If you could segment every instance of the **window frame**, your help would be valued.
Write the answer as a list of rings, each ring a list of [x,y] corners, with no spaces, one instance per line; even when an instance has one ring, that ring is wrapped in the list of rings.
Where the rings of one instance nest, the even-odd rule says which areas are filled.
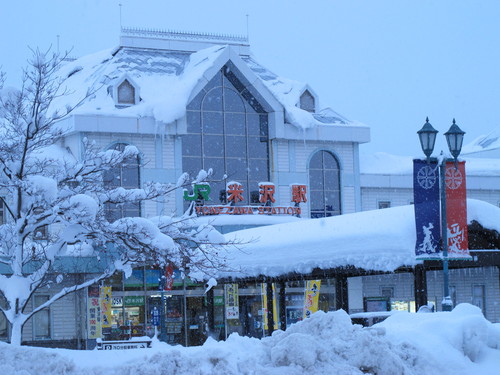
[[[340,215],[342,214],[342,186],[341,181],[342,169],[338,158],[332,151],[325,149],[321,149],[312,153],[308,163],[309,199],[310,217],[315,218],[328,217]],[[325,185],[326,177],[329,172],[336,172],[336,188],[332,189],[327,189]],[[313,188],[315,184],[312,183],[311,176],[319,171],[322,179],[320,182],[321,189],[317,189]],[[329,155],[335,163],[335,168],[329,168],[325,163],[325,154]],[[331,209],[328,209],[326,203],[328,199],[333,197],[334,203],[338,203],[338,209],[334,209],[334,205],[330,205]],[[320,201],[322,201],[322,209],[313,209],[317,202],[318,194],[321,195]],[[318,161],[314,159],[320,154],[321,160],[321,169],[312,165]]]
[[[53,323],[52,319],[51,304],[45,308],[41,310],[36,313],[31,317],[32,323],[32,337],[33,341],[51,340],[53,336]],[[42,313],[47,313],[47,322],[48,324],[47,335],[37,335],[37,321]],[[46,302],[50,299],[50,294],[33,294],[32,304],[33,310],[39,306]],[[46,300],[39,304],[37,304],[37,298],[41,297],[46,298]]]

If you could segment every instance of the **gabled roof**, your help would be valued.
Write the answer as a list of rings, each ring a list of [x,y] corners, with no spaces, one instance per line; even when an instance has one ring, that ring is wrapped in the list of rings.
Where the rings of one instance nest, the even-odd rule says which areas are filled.
[[[72,113],[76,114],[137,117],[152,117],[162,123],[171,123],[184,116],[189,99],[193,97],[193,90],[208,79],[207,75],[219,69],[230,59],[245,72],[246,78],[261,91],[267,91],[274,102],[285,109],[287,122],[301,128],[308,128],[323,124],[347,125],[352,123],[343,117],[330,110],[326,113],[312,114],[297,107],[296,104],[306,84],[280,77],[271,72],[255,61],[253,57],[238,54],[237,46],[229,45],[214,45],[194,51],[147,48],[133,45],[128,37],[128,46],[112,50],[108,50],[84,57],[68,63],[61,69],[60,74],[64,81],[61,89],[65,89],[69,94],[60,98],[53,103],[52,110],[76,104],[88,91],[93,94]],[[138,104],[125,108],[116,108],[115,101],[112,97],[113,88],[122,76],[128,76],[139,86],[141,97]],[[282,110],[273,105],[275,111]]]

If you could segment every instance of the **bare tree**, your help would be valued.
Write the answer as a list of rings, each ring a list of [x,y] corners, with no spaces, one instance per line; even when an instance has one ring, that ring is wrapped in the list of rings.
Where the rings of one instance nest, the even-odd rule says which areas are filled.
[[[84,156],[79,160],[59,145],[66,132],[59,124],[78,104],[48,113],[55,99],[68,94],[61,86],[57,73],[62,61],[59,56],[35,50],[24,74],[21,88],[17,90],[5,90],[0,83],[0,192],[7,216],[0,228],[0,262],[10,269],[10,273],[0,275],[0,294],[6,299],[6,306],[0,306],[11,326],[10,343],[20,345],[23,326],[32,315],[69,293],[79,290],[113,274],[116,270],[130,270],[134,264],[152,263],[160,265],[171,262],[180,267],[187,267],[210,274],[210,270],[224,268],[224,259],[219,251],[225,245],[223,236],[208,226],[192,229],[185,218],[160,217],[153,221],[139,217],[124,217],[113,222],[107,221],[105,208],[109,205],[137,204],[167,195],[187,182],[185,175],[175,184],[146,183],[140,189],[107,188],[102,176],[131,157],[137,157],[138,149],[129,145],[122,151],[112,150],[100,151],[88,140],[84,141]],[[28,312],[26,308],[34,292],[54,281],[58,260],[67,257],[75,257],[90,251],[104,264],[104,271],[92,274],[85,282],[64,287],[45,303]],[[41,228],[51,228],[49,235],[40,236]],[[93,93],[90,89],[80,103]],[[60,274],[55,280],[60,283],[64,275]]]

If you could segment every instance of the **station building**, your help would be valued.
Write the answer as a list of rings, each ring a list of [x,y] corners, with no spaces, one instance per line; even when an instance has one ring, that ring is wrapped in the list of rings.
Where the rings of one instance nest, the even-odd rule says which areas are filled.
[[[370,141],[370,127],[349,120],[328,107],[320,107],[320,99],[312,87],[277,75],[257,62],[245,37],[132,29],[123,29],[118,47],[68,62],[60,72],[70,93],[54,105],[75,104],[88,88],[94,93],[62,123],[68,131],[62,145],[77,158],[83,151],[83,139],[90,140],[103,150],[137,146],[141,156],[128,161],[108,179],[111,187],[137,188],[147,181],[174,183],[187,171],[193,179],[201,169],[209,173],[209,184],[193,184],[190,189],[177,191],[173,196],[141,206],[111,206],[107,208],[110,221],[125,216],[181,215],[191,208],[201,221],[209,221],[222,233],[270,225],[325,218],[374,209],[411,203],[411,190],[395,175],[387,185],[376,172],[363,172],[360,160],[360,145]],[[314,268],[304,273],[221,277],[221,284],[207,292],[205,284],[195,282],[177,270],[171,270],[174,282],[169,291],[159,290],[158,280],[165,270],[146,265],[134,269],[131,278],[118,274],[96,286],[68,295],[34,316],[24,328],[23,342],[28,344],[80,348],[94,348],[96,339],[120,340],[153,334],[152,310],[162,310],[161,339],[173,344],[200,345],[209,335],[222,340],[232,332],[259,337],[272,330],[302,319],[305,279],[322,280],[318,307],[326,311],[341,308],[354,312],[366,310],[368,304],[382,297],[388,307],[415,310],[414,264],[402,264],[395,274],[382,268],[366,270],[351,264],[343,264],[326,270]],[[482,285],[498,301],[498,264],[485,269],[472,266],[466,288]],[[96,260],[92,269],[80,269],[65,265],[69,279],[83,280],[104,266]],[[33,307],[40,304],[65,284],[38,292],[33,298]],[[238,318],[228,320],[228,298],[230,294],[238,300]],[[100,310],[103,291],[110,296],[105,324]],[[437,271],[429,265],[427,284],[439,290],[439,281],[432,281]],[[8,328],[5,319],[0,325],[0,336],[7,337]],[[485,315],[494,321],[500,313],[496,307]],[[273,311],[275,321],[268,320],[268,311]],[[484,282],[477,283],[478,278],[485,276]]]

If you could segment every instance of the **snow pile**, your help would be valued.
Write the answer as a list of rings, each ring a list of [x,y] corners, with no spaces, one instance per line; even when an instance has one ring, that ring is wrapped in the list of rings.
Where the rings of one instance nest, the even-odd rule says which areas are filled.
[[[341,310],[328,313],[318,312],[309,319],[291,326],[286,332],[278,331],[271,336],[260,340],[232,334],[225,343],[210,339],[201,347],[174,347],[155,341],[152,349],[143,350],[139,349],[110,352],[106,351],[75,351],[59,349],[21,348],[12,347],[7,344],[0,344],[0,372],[14,375],[45,374],[104,374],[108,375],[129,374],[228,374],[288,374],[335,374],[350,375],[366,373],[384,375],[440,374],[445,375],[477,374],[488,375],[496,374],[500,365],[500,329],[486,320],[478,309],[470,305],[459,305],[453,312],[421,314],[400,313],[392,316],[383,323],[369,329],[351,324],[349,316]]]

